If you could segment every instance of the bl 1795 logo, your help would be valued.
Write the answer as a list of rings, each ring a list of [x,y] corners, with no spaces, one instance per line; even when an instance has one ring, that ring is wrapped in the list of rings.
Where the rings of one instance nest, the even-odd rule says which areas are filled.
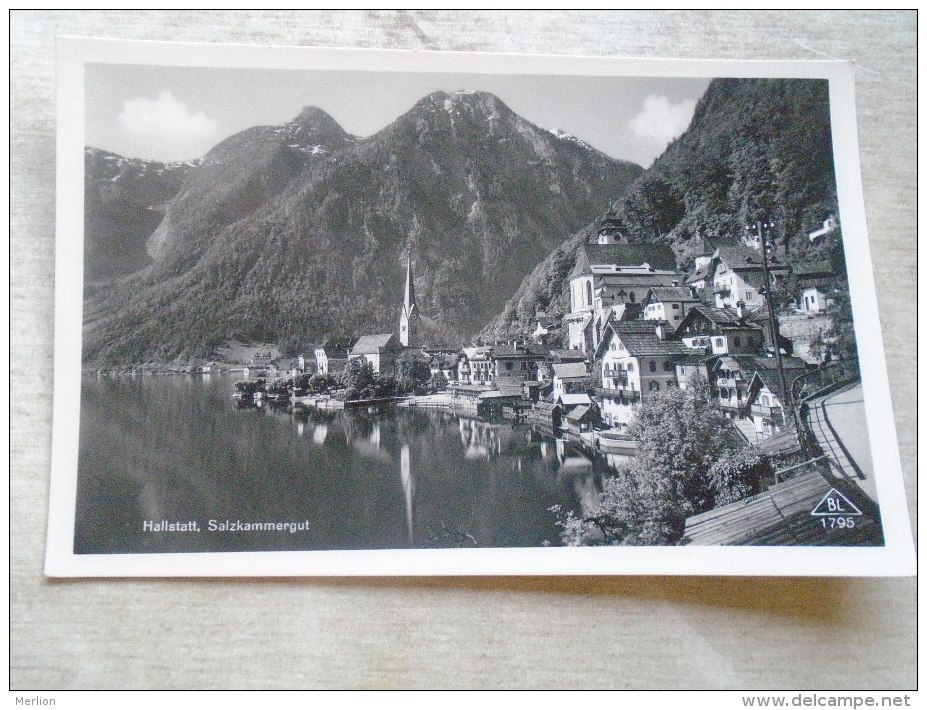
[[[828,529],[838,528],[843,529],[855,528],[856,522],[855,518],[863,514],[848,498],[835,488],[831,488],[812,511],[810,515],[819,517],[823,528]]]

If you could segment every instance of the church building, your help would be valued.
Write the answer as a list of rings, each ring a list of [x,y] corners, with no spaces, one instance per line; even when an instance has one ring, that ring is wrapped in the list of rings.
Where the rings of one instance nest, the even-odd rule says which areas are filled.
[[[420,316],[416,305],[411,260],[411,255],[407,260],[407,268],[404,300],[400,317],[399,339],[402,346],[408,348],[420,345],[419,334]]]

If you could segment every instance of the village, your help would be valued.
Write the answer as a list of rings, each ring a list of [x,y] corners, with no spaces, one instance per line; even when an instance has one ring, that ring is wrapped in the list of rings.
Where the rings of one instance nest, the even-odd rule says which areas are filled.
[[[678,271],[676,258],[670,246],[627,244],[613,218],[605,217],[591,240],[582,246],[569,281],[569,310],[561,325],[540,316],[531,339],[477,343],[457,349],[422,343],[412,264],[408,259],[398,332],[329,338],[310,354],[275,360],[270,352],[257,352],[244,370],[248,379],[237,386],[238,399],[275,397],[301,407],[340,408],[370,404],[374,400],[396,401],[399,405],[450,409],[470,415],[524,420],[561,432],[598,451],[634,449],[635,441],[627,434],[636,407],[667,388],[687,388],[696,376],[707,382],[717,406],[728,416],[745,442],[773,452],[799,446],[796,415],[802,393],[820,379],[813,377],[831,357],[828,351],[829,315],[838,287],[832,266],[825,261],[790,265],[766,253],[766,246],[756,233],[741,238],[737,244],[716,247],[705,240],[688,273]],[[366,369],[369,376],[397,377],[404,366],[414,373],[414,388],[345,396],[344,373]],[[791,272],[796,277],[801,297],[771,316],[766,300],[767,284],[774,287]],[[807,238],[824,239],[838,227],[832,217]],[[209,373],[216,363],[206,363],[199,371]],[[552,333],[560,332],[565,342],[553,342]]]

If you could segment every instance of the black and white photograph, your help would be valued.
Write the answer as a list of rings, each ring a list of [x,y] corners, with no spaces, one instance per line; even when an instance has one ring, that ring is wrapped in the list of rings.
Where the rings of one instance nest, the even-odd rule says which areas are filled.
[[[48,574],[254,574],[567,572],[772,574],[901,573],[913,560],[862,211],[848,66],[834,62],[783,65],[661,64],[555,60],[373,52],[304,51],[291,67],[276,54],[195,54],[194,46],[107,47],[76,41],[62,46],[59,97],[73,97],[72,114],[59,122],[59,246],[79,260],[58,262],[55,457],[48,555]],[[277,567],[257,553],[361,553],[361,557],[286,555]],[[835,547],[832,566],[816,555],[812,571],[802,549]]]

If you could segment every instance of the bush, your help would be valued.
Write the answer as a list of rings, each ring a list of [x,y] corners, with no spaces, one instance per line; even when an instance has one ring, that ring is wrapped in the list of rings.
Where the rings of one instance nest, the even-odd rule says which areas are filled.
[[[671,389],[654,395],[638,408],[629,431],[640,443],[635,460],[605,480],[602,492],[583,518],[558,508],[555,512],[561,531],[561,542],[566,545],[665,545],[678,543],[683,537],[686,519],[690,516],[756,493],[769,470],[768,460],[756,450],[740,443],[731,423],[712,403],[707,384],[700,378],[694,378],[687,389]]]

